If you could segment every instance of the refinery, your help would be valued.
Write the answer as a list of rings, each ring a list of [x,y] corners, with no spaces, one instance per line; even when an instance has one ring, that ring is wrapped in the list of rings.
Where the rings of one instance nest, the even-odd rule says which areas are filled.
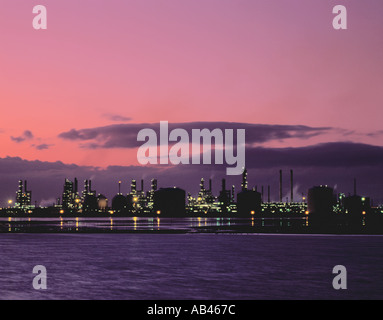
[[[327,186],[316,186],[309,189],[306,196],[299,196],[299,201],[294,201],[293,182],[293,170],[290,170],[290,199],[282,200],[282,170],[279,171],[279,201],[271,201],[270,192],[270,186],[258,188],[254,187],[248,188],[247,170],[243,169],[240,189],[236,194],[235,185],[227,188],[225,178],[221,183],[221,190],[215,195],[212,189],[212,180],[201,178],[198,195],[193,196],[182,189],[176,187],[158,188],[158,179],[152,179],[149,191],[144,191],[144,180],[140,181],[139,188],[136,180],[131,180],[130,191],[127,195],[121,192],[121,185],[122,181],[118,181],[118,193],[110,200],[105,195],[96,193],[92,186],[92,180],[85,180],[82,192],[79,191],[78,180],[65,179],[61,197],[57,199],[55,203],[48,207],[42,207],[32,203],[32,192],[28,188],[27,181],[20,180],[15,201],[10,199],[6,208],[0,209],[0,216],[34,216],[38,217],[65,216],[103,217],[107,216],[146,217],[156,216],[177,218],[188,217],[213,217],[252,218],[256,217],[269,218],[309,218],[322,226],[335,219],[342,218],[359,223],[369,216],[380,217],[383,212],[382,207],[372,207],[370,198],[357,195],[356,188],[356,182],[354,178],[354,194],[347,196],[343,193],[335,194],[333,189]]]

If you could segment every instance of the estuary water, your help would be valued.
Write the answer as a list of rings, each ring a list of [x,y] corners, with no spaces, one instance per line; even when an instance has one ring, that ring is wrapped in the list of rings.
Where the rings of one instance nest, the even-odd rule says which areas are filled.
[[[126,232],[152,232],[156,233],[161,232],[172,233],[207,232],[264,232],[268,230],[275,230],[283,228],[289,230],[297,228],[303,229],[308,223],[306,218],[235,218],[189,217],[182,218],[156,217],[111,217],[52,217],[48,218],[34,217],[0,217],[0,233],[36,232],[40,233],[85,232],[107,232],[111,233]]]
[[[383,236],[320,235],[242,234],[215,234],[197,233],[175,234],[129,233],[47,233],[1,233],[0,238],[0,299],[220,299],[383,299]],[[335,265],[344,265],[347,269],[347,290],[335,290],[332,285],[333,277],[332,270]],[[32,285],[34,275],[32,271],[35,265],[44,265],[47,271],[47,290],[35,290]]]

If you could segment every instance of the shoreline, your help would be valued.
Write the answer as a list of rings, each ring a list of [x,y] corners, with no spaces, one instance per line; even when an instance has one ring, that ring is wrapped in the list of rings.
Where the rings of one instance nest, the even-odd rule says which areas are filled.
[[[35,227],[23,226],[12,227],[6,226],[2,226],[0,223],[0,235],[3,234],[173,234],[196,235],[206,234],[217,235],[278,235],[321,236],[383,236],[383,232],[374,230],[345,230],[341,231],[329,230],[301,230],[294,228],[287,230],[281,230],[269,228],[261,230],[257,228],[253,230],[246,228],[218,229],[211,228],[209,229],[199,230],[195,228],[167,228],[159,229],[155,228],[149,229],[140,229],[136,230],[130,229],[113,229],[101,227],[68,227],[60,229],[60,226]]]
[[[243,234],[314,235],[383,235],[383,225],[379,221],[373,220],[361,223],[344,223],[335,222],[331,223],[326,221],[319,224],[302,217],[272,217],[237,218],[227,217],[152,217],[123,217],[119,216],[99,217],[63,217],[0,217],[0,234],[13,233],[30,233],[65,234],[69,233],[96,234],[107,234],[120,233],[135,234],[139,233],[146,234]]]

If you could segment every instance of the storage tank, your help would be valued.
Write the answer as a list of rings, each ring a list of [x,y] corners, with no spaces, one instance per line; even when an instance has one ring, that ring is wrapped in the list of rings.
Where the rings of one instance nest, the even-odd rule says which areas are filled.
[[[161,216],[176,217],[183,216],[185,213],[185,201],[186,195],[185,191],[179,188],[173,187],[175,188],[162,188],[154,192],[154,203],[153,207],[154,213]]]
[[[327,186],[316,186],[308,190],[308,201],[307,199],[308,207],[309,221],[311,225],[326,225],[330,224],[333,216],[333,210],[334,198],[333,189]]]
[[[237,207],[238,215],[243,216],[249,217],[253,215],[256,215],[261,213],[261,193],[258,192],[254,190],[245,190],[237,194]]]

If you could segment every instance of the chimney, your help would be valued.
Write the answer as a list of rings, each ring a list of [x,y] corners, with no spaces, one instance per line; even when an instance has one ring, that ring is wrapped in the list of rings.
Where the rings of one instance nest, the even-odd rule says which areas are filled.
[[[291,202],[295,201],[293,199],[293,170],[290,170],[290,181],[291,193],[290,202]]]
[[[270,203],[270,185],[268,185],[268,203]]]
[[[233,204],[235,201],[235,185],[232,185],[232,190],[231,195]]]
[[[141,192],[145,191],[144,190],[144,181],[145,180],[141,179]]]
[[[212,179],[209,179],[209,191],[212,192]]]
[[[279,173],[279,202],[282,202],[282,170],[280,170]]]
[[[222,191],[225,191],[226,189],[226,180],[224,179],[222,179]]]

